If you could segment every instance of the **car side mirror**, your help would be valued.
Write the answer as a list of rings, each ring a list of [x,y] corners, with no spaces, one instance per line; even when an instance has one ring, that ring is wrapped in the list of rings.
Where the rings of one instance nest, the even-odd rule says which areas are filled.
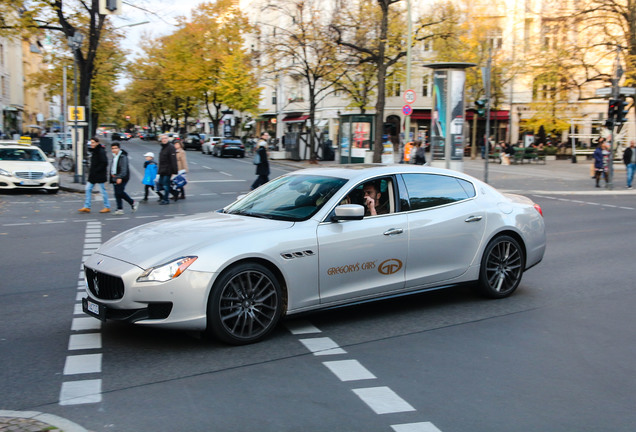
[[[362,220],[364,217],[365,209],[362,205],[352,204],[344,204],[336,207],[333,212],[332,221],[357,220]]]

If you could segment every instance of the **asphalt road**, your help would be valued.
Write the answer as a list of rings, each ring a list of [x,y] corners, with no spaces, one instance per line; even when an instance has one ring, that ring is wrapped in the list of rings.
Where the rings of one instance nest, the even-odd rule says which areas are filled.
[[[459,431],[632,431],[636,422],[636,381],[633,374],[635,309],[633,243],[636,230],[636,195],[618,189],[619,172],[615,191],[595,190],[582,164],[549,163],[545,166],[489,166],[490,183],[502,189],[523,191],[543,207],[548,235],[548,248],[543,263],[527,272],[516,294],[504,300],[483,300],[465,287],[312,314],[286,320],[266,342],[243,347],[231,347],[201,339],[197,334],[171,332],[109,323],[86,332],[99,335],[99,340],[78,345],[74,329],[84,316],[76,310],[82,257],[93,247],[89,234],[103,241],[129,228],[153,220],[217,209],[249,189],[254,176],[250,159],[219,159],[188,151],[190,174],[186,200],[164,207],[151,200],[134,213],[118,217],[95,213],[102,207],[98,194],[93,201],[93,214],[77,214],[84,197],[64,191],[55,196],[21,193],[0,193],[0,383],[0,410],[39,411],[64,417],[92,431],[395,431],[408,432]],[[99,402],[61,404],[63,389],[80,381],[100,382]],[[133,176],[127,191],[140,198],[143,152],[159,150],[157,143],[130,142],[124,146],[132,154]],[[482,179],[484,167],[478,161],[466,163],[466,171]],[[274,177],[294,167],[272,163]],[[73,356],[91,360],[73,368]]]

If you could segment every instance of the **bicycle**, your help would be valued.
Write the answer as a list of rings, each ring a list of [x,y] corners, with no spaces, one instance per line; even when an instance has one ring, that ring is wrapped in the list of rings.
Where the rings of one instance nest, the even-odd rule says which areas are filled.
[[[72,170],[73,170],[74,164],[74,159],[68,154],[60,152],[60,154],[57,161],[58,169],[64,172],[68,172]]]

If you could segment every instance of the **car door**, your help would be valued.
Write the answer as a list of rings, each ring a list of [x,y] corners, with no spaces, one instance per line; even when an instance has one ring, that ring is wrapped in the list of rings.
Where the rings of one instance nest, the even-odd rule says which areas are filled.
[[[471,182],[451,176],[432,174],[421,174],[404,174],[400,186],[406,188],[408,196],[408,260],[405,273],[407,287],[412,287],[440,283],[451,280],[465,273],[477,254],[485,229],[485,211],[479,207],[475,199],[475,189]]]
[[[404,288],[406,259],[407,255],[407,213],[395,213],[394,186],[390,181],[384,193],[390,195],[388,205],[389,213],[375,216],[368,216],[361,220],[355,220],[335,222],[324,222],[317,227],[317,236],[319,248],[319,274],[321,303],[339,302],[369,296],[374,296]]]

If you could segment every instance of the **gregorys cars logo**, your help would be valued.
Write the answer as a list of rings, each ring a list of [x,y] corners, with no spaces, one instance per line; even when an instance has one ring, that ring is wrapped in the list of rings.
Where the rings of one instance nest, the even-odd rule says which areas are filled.
[[[401,269],[403,264],[400,260],[396,259],[389,259],[382,262],[378,267],[378,272],[384,275],[388,275],[393,274],[397,272]]]

